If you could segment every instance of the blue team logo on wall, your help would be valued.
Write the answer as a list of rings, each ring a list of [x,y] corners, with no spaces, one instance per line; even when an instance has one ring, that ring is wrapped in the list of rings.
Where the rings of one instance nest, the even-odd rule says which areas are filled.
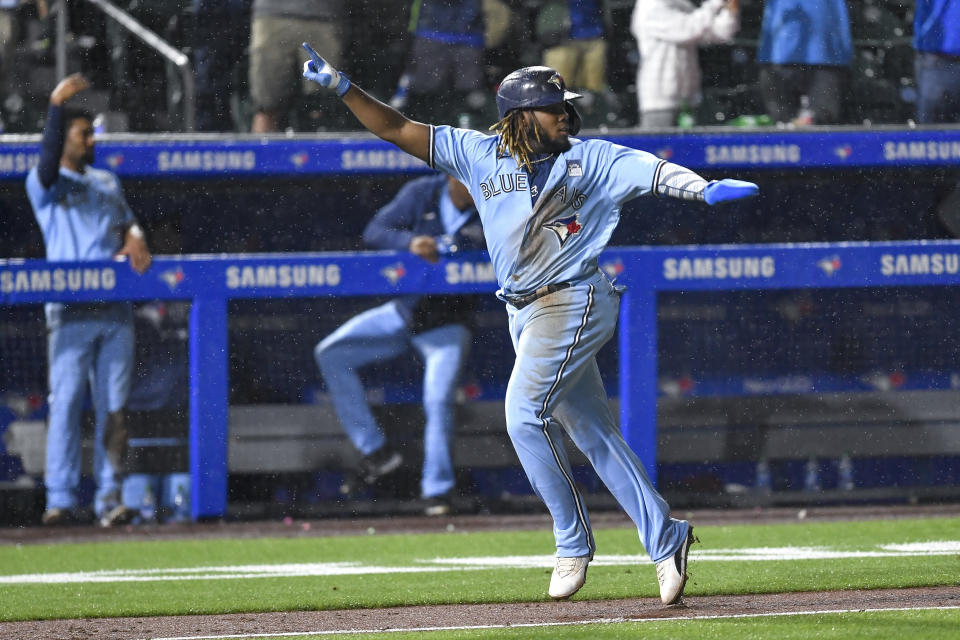
[[[383,268],[380,272],[392,285],[396,285],[407,273],[405,266],[400,262]]]
[[[834,255],[832,256],[823,258],[817,262],[817,266],[828,276],[832,276],[841,269],[842,263],[838,255]]]
[[[180,267],[175,268],[177,269],[171,269],[160,273],[159,276],[162,281],[167,284],[171,291],[175,290],[185,279],[186,275]]]
[[[556,234],[561,248],[571,236],[579,233],[582,229],[578,219],[578,214],[573,215],[557,219],[542,226]]]

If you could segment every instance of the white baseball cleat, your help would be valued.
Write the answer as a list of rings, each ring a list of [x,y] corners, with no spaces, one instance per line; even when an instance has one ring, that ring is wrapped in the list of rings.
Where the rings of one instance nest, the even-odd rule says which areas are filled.
[[[584,585],[587,569],[591,555],[575,557],[557,557],[548,592],[551,598],[559,600],[568,598],[574,594]]]
[[[685,540],[675,554],[657,564],[656,568],[662,602],[666,605],[676,604],[681,598],[687,578],[687,562],[689,549],[695,540],[693,536],[693,528],[691,525]]]

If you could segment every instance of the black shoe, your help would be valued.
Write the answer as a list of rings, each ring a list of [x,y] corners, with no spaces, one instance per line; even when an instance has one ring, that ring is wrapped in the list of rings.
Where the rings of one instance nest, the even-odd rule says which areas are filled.
[[[451,491],[442,495],[430,497],[425,499],[424,515],[432,517],[450,515],[453,511]]]
[[[100,526],[106,528],[121,526],[132,523],[139,514],[136,510],[124,505],[119,505],[105,512],[101,517],[99,521]]]
[[[66,508],[52,508],[46,510],[41,517],[41,523],[45,526],[71,526],[81,524],[81,519],[75,510]]]
[[[396,470],[402,464],[403,458],[399,452],[385,446],[362,458],[359,462],[356,470],[346,478],[340,489],[341,494],[347,496],[354,494],[364,487],[373,485],[381,478]]]

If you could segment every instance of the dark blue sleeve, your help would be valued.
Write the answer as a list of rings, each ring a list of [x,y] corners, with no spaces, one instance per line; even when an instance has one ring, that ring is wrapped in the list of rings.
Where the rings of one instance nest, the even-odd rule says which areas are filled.
[[[460,251],[473,250],[482,250],[486,248],[483,230],[478,213],[474,212],[474,215],[459,229],[455,235],[455,243]]]
[[[419,180],[405,184],[392,201],[379,210],[366,226],[363,235],[364,243],[371,248],[380,249],[407,250],[414,235],[413,230],[424,199],[433,199],[430,189],[424,188],[425,183]]]
[[[59,176],[59,169],[64,143],[63,118],[63,110],[61,106],[50,104],[41,144],[41,150],[38,165],[38,179],[45,190],[56,182]]]

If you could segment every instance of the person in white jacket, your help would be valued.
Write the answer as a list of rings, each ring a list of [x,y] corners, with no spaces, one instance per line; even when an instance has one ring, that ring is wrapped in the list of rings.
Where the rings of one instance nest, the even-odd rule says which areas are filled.
[[[740,28],[739,0],[706,0],[698,7],[690,0],[637,0],[632,16],[631,31],[638,42],[640,59],[637,75],[637,97],[641,128],[662,128],[675,126],[679,115],[684,108],[692,109],[701,103],[701,75],[698,56],[698,47],[703,44],[711,44],[730,41]]]

